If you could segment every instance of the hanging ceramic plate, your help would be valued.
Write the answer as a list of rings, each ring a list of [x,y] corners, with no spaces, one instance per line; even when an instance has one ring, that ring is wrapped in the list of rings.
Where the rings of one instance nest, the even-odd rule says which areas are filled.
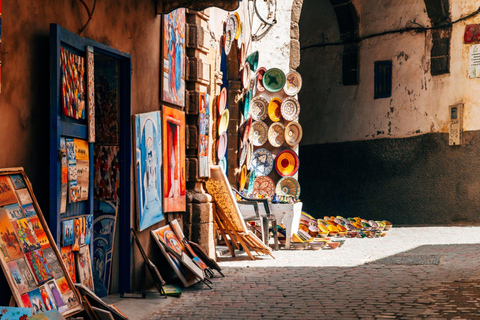
[[[227,161],[225,156],[224,158],[223,158],[219,161],[219,165],[224,173],[227,175]]]
[[[298,182],[295,178],[289,177],[284,177],[278,181],[275,191],[277,195],[282,196],[292,196],[298,199],[300,195],[300,186]]]
[[[267,150],[262,148],[257,150],[253,153],[253,155],[251,165],[252,168],[255,172],[256,177],[260,176],[268,176],[271,172],[273,168],[273,164],[274,160],[272,154]]]
[[[250,195],[253,193],[254,184],[255,176],[255,171],[251,170],[247,178],[248,182],[248,185],[247,194]]]
[[[219,160],[220,160],[225,157],[227,149],[228,143],[228,139],[227,132],[224,132],[219,138],[217,141],[217,156]]]
[[[286,79],[285,75],[283,71],[277,68],[272,68],[267,70],[263,76],[263,85],[266,89],[268,91],[273,93],[276,92],[280,91],[284,87],[286,80]]]
[[[278,147],[282,146],[285,141],[285,127],[282,123],[278,122],[276,122],[271,125],[268,131],[268,139],[270,143],[273,147]]]
[[[226,87],[223,87],[221,90],[220,94],[217,98],[217,106],[220,117],[222,115],[226,108],[227,92]]]
[[[239,40],[242,31],[241,20],[239,14],[236,12],[235,11],[234,16],[236,19],[236,30],[235,39]]]
[[[245,63],[245,58],[246,60],[245,53],[245,45],[246,44],[242,43],[239,49],[239,62],[240,66],[244,65]]]
[[[246,155],[245,163],[247,167],[248,170],[251,170],[252,168],[252,161],[254,149],[253,144],[250,142],[246,142],[248,143],[244,146],[247,148]]]
[[[246,62],[243,67],[241,72],[242,78],[242,84],[244,88],[248,88],[250,84],[250,71],[249,64],[250,63]]]
[[[275,184],[273,180],[267,176],[263,176],[259,177],[256,177],[254,183],[252,192],[254,195],[266,197],[273,198],[273,197],[275,193]]]
[[[249,89],[252,93],[252,96],[255,97],[257,92],[257,77],[255,76],[251,76],[250,78],[250,82]]]
[[[261,97],[256,97],[252,99],[251,108],[251,114],[254,120],[265,120],[268,114],[268,102],[265,98]]]
[[[259,120],[260,121],[257,121],[253,122],[250,132],[249,137],[250,141],[252,142],[254,146],[262,146],[267,141],[268,137],[268,127],[264,122]]]
[[[251,91],[248,91],[245,95],[243,99],[243,107],[241,110],[243,115],[245,119],[248,119],[250,116],[251,95]]]
[[[259,55],[258,51],[256,51],[247,56],[246,60],[249,64],[250,65],[250,69],[254,72],[256,72],[258,64]]]
[[[241,146],[243,147],[246,143],[248,141],[249,135],[251,129],[252,123],[252,118],[250,117],[249,119],[243,122],[238,131],[239,135],[239,139],[241,140]]]
[[[292,121],[297,119],[299,115],[300,111],[300,105],[297,99],[293,98],[288,98],[283,101],[283,102],[281,106],[281,114],[284,119],[288,121]]]
[[[218,132],[219,136],[226,132],[228,127],[229,121],[229,111],[230,110],[226,109],[218,121]]]
[[[263,77],[265,73],[268,70],[264,67],[262,67],[258,69],[256,73],[257,77],[257,90],[260,92],[264,92],[265,90],[265,88],[263,84]]]
[[[282,100],[279,98],[272,98],[269,103],[268,106],[268,113],[269,117],[273,122],[277,122],[281,120],[281,108]]]
[[[299,159],[297,155],[292,149],[286,149],[277,154],[275,161],[275,168],[278,174],[284,177],[287,176],[289,177],[295,175],[298,170],[299,166]]]
[[[286,76],[286,82],[284,88],[284,92],[288,95],[293,96],[297,94],[301,89],[302,85],[302,78],[300,74],[296,71],[295,72],[294,70],[289,72]]]
[[[239,161],[239,165],[240,167],[245,164],[246,157],[247,153],[247,146],[243,146],[245,147],[241,148]]]
[[[247,169],[245,165],[244,165],[241,170],[239,178],[239,191],[242,191],[245,187],[247,176]]]
[[[225,44],[224,48],[225,50],[225,54],[228,56],[230,52],[231,48],[237,32],[237,21],[236,17],[233,15],[229,15],[228,19],[227,20],[225,34]]]
[[[286,141],[288,145],[292,146],[292,147],[297,145],[301,140],[303,136],[303,131],[301,126],[298,122],[294,121],[294,122],[289,123],[285,129],[285,141]]]

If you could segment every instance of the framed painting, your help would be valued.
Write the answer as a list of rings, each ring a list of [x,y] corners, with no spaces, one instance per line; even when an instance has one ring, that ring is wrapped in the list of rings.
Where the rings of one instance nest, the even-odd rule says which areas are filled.
[[[181,8],[163,16],[163,46],[162,50],[163,66],[162,96],[162,100],[179,106],[185,106],[185,24],[185,9]]]
[[[134,122],[135,128],[134,132],[135,138],[135,167],[138,217],[139,229],[141,231],[164,219],[162,204],[162,182],[161,177],[162,155],[162,141],[161,132],[160,111],[134,115]]]
[[[186,210],[186,188],[185,165],[185,116],[184,112],[169,107],[163,106],[163,139],[164,143],[163,154],[163,174],[164,182],[163,184],[164,212],[177,212]]]

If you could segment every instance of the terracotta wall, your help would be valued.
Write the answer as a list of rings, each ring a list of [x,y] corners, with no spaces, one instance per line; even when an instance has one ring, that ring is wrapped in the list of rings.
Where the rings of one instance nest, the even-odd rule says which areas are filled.
[[[48,158],[49,146],[48,142],[49,128],[49,23],[56,23],[69,30],[76,33],[88,19],[87,13],[79,1],[42,0],[3,1],[2,42],[2,92],[0,96],[0,167],[22,166],[33,183],[33,188],[43,210],[48,217]],[[160,109],[159,90],[160,33],[161,17],[155,14],[155,5],[153,1],[108,0],[96,2],[93,18],[81,36],[90,38],[132,55],[132,114]],[[132,283],[137,288],[146,283],[143,262],[135,247]],[[141,240],[150,253],[157,248],[151,247],[149,229],[141,233]],[[91,5],[94,1],[85,1]],[[131,221],[136,221],[134,214]]]

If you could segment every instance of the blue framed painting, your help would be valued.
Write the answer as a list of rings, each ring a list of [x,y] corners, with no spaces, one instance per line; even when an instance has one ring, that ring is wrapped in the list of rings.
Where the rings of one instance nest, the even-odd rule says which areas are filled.
[[[160,111],[152,112],[134,115],[135,133],[135,161],[136,185],[139,229],[141,231],[163,220],[164,216],[162,204],[162,182],[161,178],[162,158],[162,134],[160,116]]]

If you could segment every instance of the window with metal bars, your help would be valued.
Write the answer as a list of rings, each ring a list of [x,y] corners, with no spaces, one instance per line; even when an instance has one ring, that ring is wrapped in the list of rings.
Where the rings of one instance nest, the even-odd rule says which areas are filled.
[[[375,64],[374,89],[374,99],[386,98],[391,97],[392,91],[392,63],[391,59],[386,61],[376,61]]]

